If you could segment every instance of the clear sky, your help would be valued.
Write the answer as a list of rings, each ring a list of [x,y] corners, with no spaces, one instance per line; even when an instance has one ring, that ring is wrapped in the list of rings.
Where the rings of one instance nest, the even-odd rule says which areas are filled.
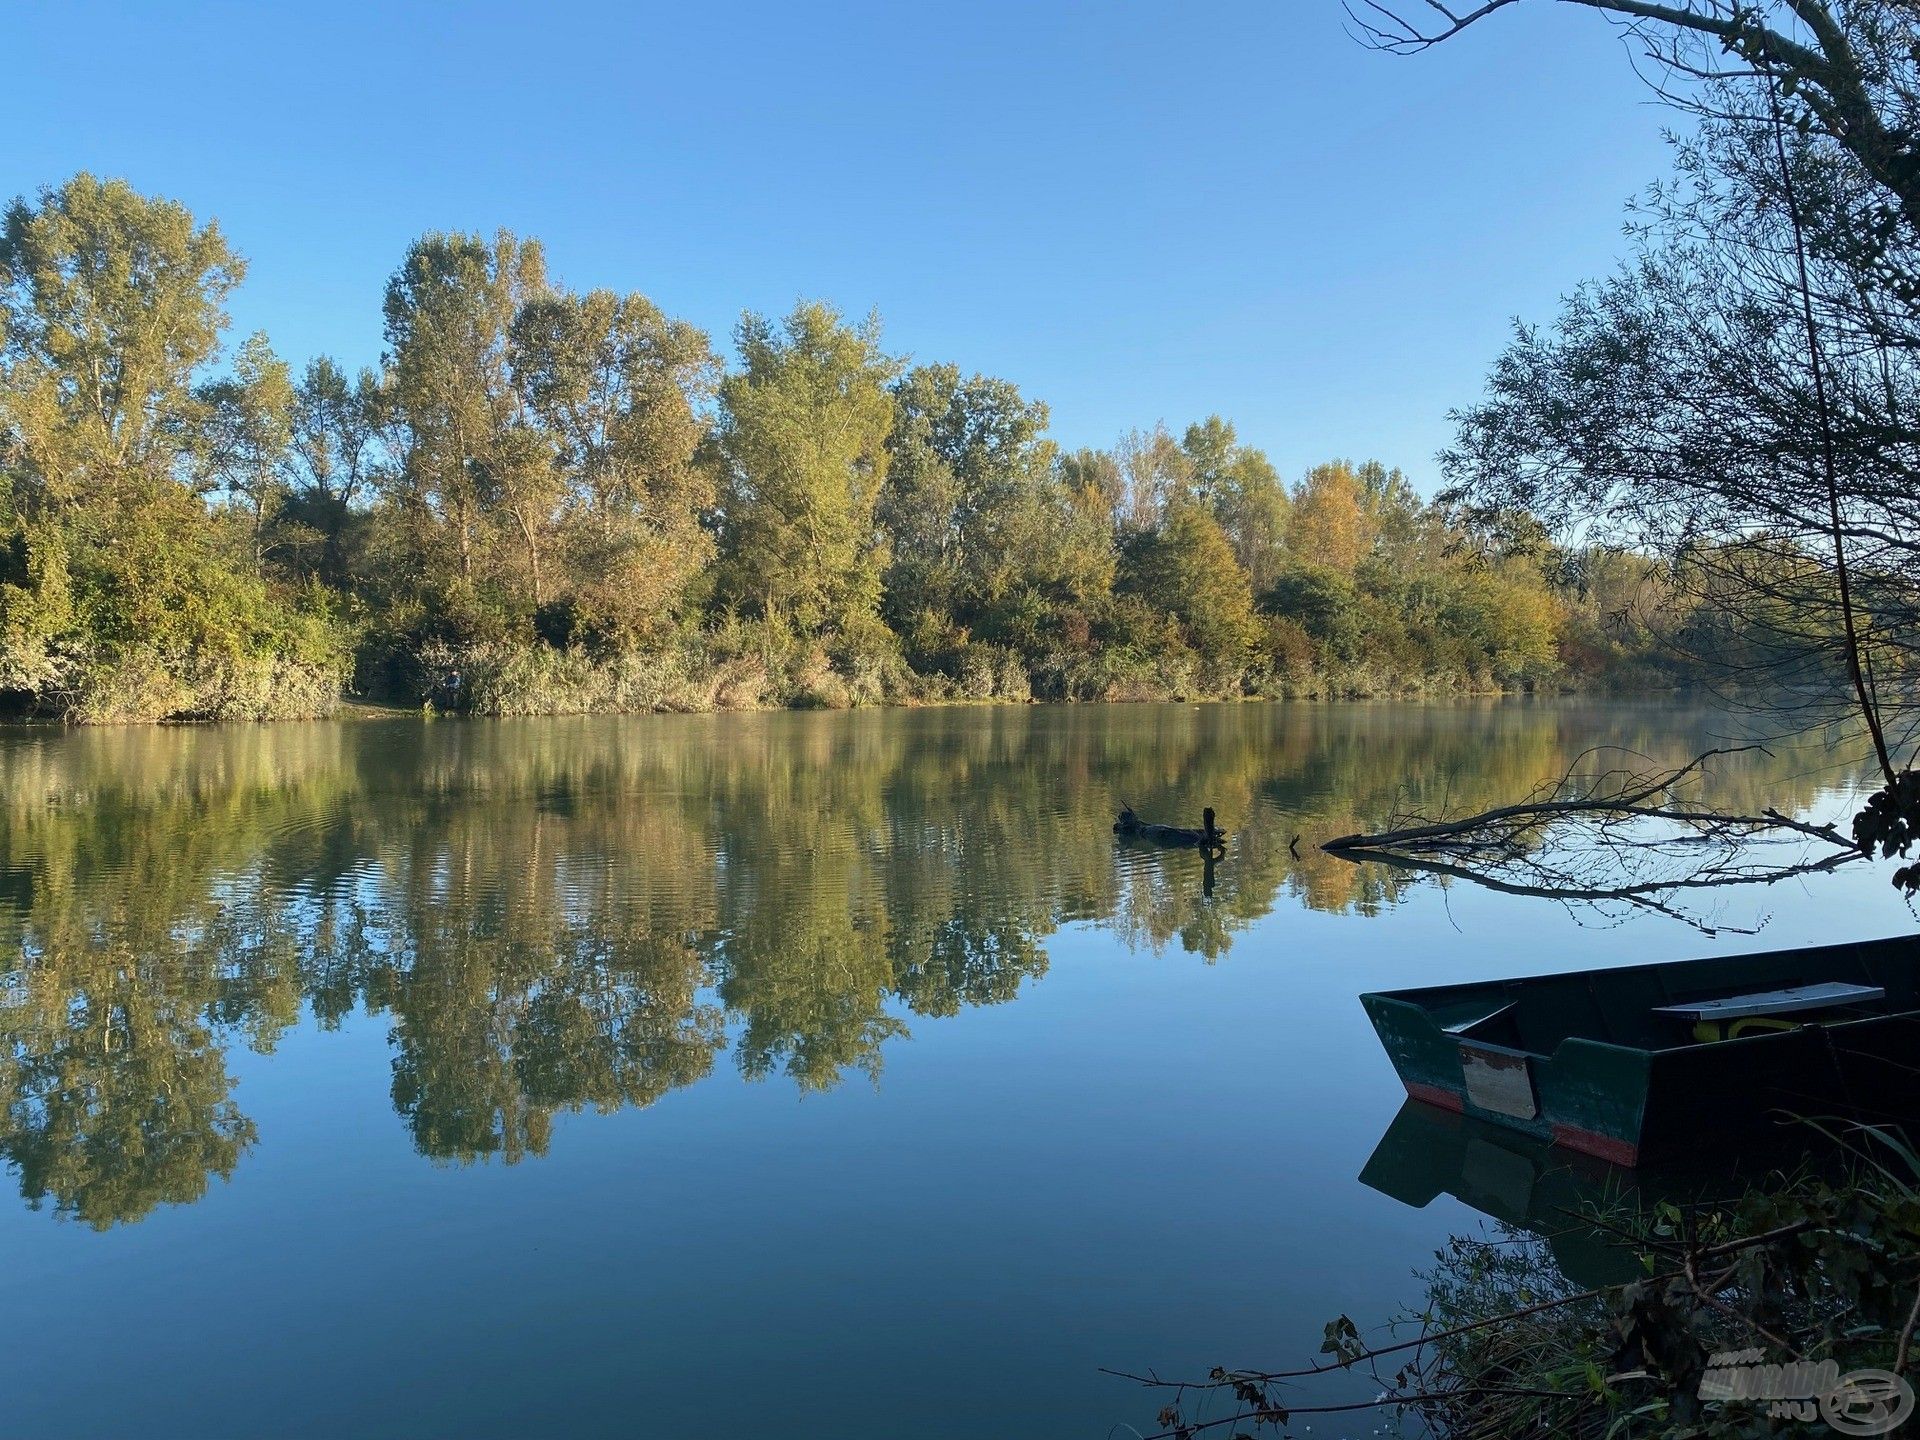
[[[14,61],[0,95],[0,191],[17,195],[89,168],[217,217],[252,269],[233,306],[236,335],[261,328],[296,366],[320,351],[357,365],[379,358],[381,288],[411,237],[430,229],[509,229],[544,240],[553,273],[568,285],[637,289],[725,341],[742,308],[782,312],[801,296],[881,313],[894,351],[1007,377],[1050,405],[1063,444],[1109,444],[1127,427],[1225,414],[1291,476],[1321,458],[1378,456],[1430,484],[1449,408],[1472,399],[1513,315],[1547,319],[1558,295],[1620,255],[1623,200],[1665,170],[1661,111],[1631,73],[1617,38],[1589,12],[1532,0],[1425,57],[1398,59],[1365,50],[1344,34],[1337,0],[1130,4],[604,4],[11,6],[3,26]]]

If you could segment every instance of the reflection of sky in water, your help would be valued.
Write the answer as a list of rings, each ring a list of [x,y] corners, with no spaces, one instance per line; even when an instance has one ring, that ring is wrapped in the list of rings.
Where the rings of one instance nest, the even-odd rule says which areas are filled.
[[[0,986],[15,1063],[65,1042],[69,1092],[103,1063],[65,1032],[140,990],[128,1057],[195,1035],[258,1138],[201,1196],[104,1229],[0,1204],[0,1309],[16,1335],[7,1427],[31,1434],[621,1434],[773,1428],[786,1435],[1101,1435],[1158,1407],[1096,1366],[1180,1372],[1308,1358],[1331,1316],[1384,1317],[1417,1295],[1409,1274],[1473,1214],[1445,1195],[1413,1210],[1356,1181],[1401,1100],[1355,996],[1366,989],[1896,933],[1913,923],[1876,867],[1715,898],[1716,924],[1766,923],[1759,936],[1715,935],[1352,870],[1311,843],[1400,811],[1510,801],[1598,740],[1684,760],[1731,723],[1664,706],[1568,706],[1120,707],[594,721],[293,726],[231,731],[10,732],[4,739],[7,968]],[[1782,745],[1721,781],[1724,804],[1842,811],[1828,752]],[[1176,821],[1212,802],[1235,836],[1208,903],[1198,855],[1117,848],[1107,827],[1120,798]],[[71,1184],[112,1171],[124,1210],[141,1212],[139,1158],[85,1153],[100,1125],[38,1138]],[[45,1125],[45,1076],[32,1096],[0,1079],[19,1123]],[[162,1118],[191,1110],[184,1082]]]

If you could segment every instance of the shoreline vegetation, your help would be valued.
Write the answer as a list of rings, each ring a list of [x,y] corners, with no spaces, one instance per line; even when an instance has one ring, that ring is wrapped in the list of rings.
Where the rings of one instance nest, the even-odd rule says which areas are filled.
[[[366,702],[484,715],[828,708],[963,701],[1230,699],[1674,690],[1699,677],[1687,654],[1738,655],[1742,622],[1693,599],[1648,555],[1558,546],[1534,517],[1427,500],[1386,464],[1328,461],[1291,484],[1222,417],[1130,432],[1109,450],[1066,450],[1047,437],[1048,410],[1007,381],[889,355],[875,316],[856,323],[818,302],[739,321],[729,364],[702,334],[638,294],[569,290],[551,277],[536,240],[431,233],[410,246],[385,289],[383,362],[353,375],[323,356],[296,373],[259,334],[228,347],[226,302],[247,268],[218,230],[174,203],[83,174],[10,205],[0,231],[0,715],[84,722],[305,719]]]
[[[771,703],[695,706],[666,704],[645,708],[550,708],[511,710],[436,706],[433,702],[343,694],[311,713],[252,716],[171,715],[156,717],[111,717],[81,721],[69,716],[0,709],[0,732],[82,724],[90,728],[244,726],[338,722],[345,723],[400,720],[582,718],[630,716],[757,715],[848,710],[926,710],[1155,705],[1228,706],[1297,703],[1312,706],[1350,704],[1448,705],[1469,702],[1532,704],[1591,701],[1738,704],[1737,697],[1680,683],[1595,690],[1570,687],[1287,691],[1234,696],[1165,694],[1077,700],[931,694],[907,695],[864,704]]]
[[[172,715],[157,717],[117,717],[79,721],[69,717],[20,711],[0,712],[0,730],[82,723],[92,726],[156,726],[255,725],[406,720],[571,718],[666,715],[742,715],[846,709],[915,710],[1051,706],[1074,707],[1113,705],[1256,705],[1295,702],[1310,704],[1443,704],[1472,701],[1508,702],[1685,700],[1704,693],[1679,684],[1598,691],[1577,688],[1311,691],[1233,696],[1166,694],[1080,700],[942,695],[912,695],[860,705],[831,706],[814,703],[775,703],[693,706],[667,704],[644,708],[560,708],[526,709],[437,708],[431,703],[340,694],[325,708],[308,713],[259,716]]]

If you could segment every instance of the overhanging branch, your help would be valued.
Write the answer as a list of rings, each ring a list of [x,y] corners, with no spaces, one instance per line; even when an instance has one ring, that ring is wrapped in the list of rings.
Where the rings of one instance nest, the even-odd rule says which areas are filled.
[[[1708,751],[1677,768],[1638,772],[1614,766],[1584,777],[1572,769],[1525,801],[1454,819],[1425,819],[1381,831],[1343,835],[1322,843],[1323,851],[1354,863],[1372,862],[1469,882],[1500,893],[1592,906],[1620,905],[1659,913],[1709,931],[1715,929],[1675,902],[1689,893],[1777,883],[1783,879],[1830,871],[1863,857],[1860,847],[1833,825],[1801,819],[1770,807],[1755,813],[1722,812],[1687,793],[1714,759],[1763,748],[1744,746]],[[1798,841],[1789,854],[1768,853],[1767,847]]]

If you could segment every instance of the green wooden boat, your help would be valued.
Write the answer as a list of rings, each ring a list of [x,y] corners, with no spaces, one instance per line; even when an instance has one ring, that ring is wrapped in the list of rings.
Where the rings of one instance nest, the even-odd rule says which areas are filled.
[[[1796,1116],[1897,1124],[1920,1119],[1920,936],[1780,952],[1371,993],[1360,998],[1410,1097],[1627,1166],[1753,1136]]]

